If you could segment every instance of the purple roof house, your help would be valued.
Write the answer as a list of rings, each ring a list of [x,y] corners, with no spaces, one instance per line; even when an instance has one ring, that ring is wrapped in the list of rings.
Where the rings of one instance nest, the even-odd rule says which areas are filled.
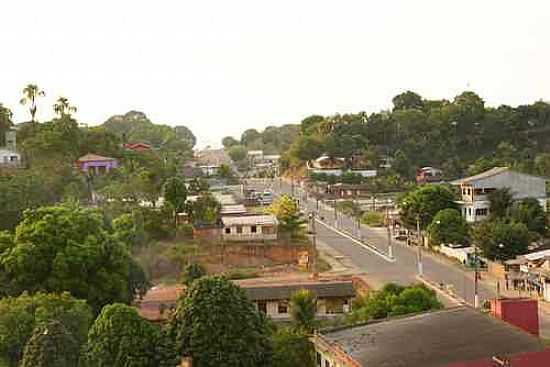
[[[106,157],[94,154],[89,153],[77,159],[76,164],[81,171],[86,173],[90,172],[96,174],[104,173],[108,173],[110,170],[118,167],[118,162],[115,158]]]

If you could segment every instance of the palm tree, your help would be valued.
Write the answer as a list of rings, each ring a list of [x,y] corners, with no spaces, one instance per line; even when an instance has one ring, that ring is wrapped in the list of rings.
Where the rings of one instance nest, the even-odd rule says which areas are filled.
[[[31,105],[29,109],[31,116],[31,122],[35,122],[35,116],[37,111],[36,98],[45,96],[45,92],[38,87],[37,85],[33,84],[28,84],[23,90],[23,97],[20,101],[20,104],[24,105],[28,103]]]
[[[316,299],[313,293],[303,288],[292,295],[290,301],[290,309],[292,320],[296,329],[301,330],[307,333],[312,333],[316,326],[316,321],[315,317],[316,313]]]
[[[61,118],[65,116],[69,116],[77,111],[76,107],[70,105],[68,99],[65,97],[60,97],[56,100],[58,101],[53,105],[54,111],[57,115]]]

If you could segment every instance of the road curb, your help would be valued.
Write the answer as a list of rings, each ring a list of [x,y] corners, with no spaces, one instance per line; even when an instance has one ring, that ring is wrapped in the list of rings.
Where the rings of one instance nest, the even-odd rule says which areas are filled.
[[[416,278],[418,280],[437,293],[444,296],[460,306],[467,306],[468,304],[465,300],[459,297],[454,294],[452,294],[443,290],[437,285],[433,282],[428,280],[421,276],[417,275]]]
[[[391,258],[384,253],[379,250],[375,247],[359,240],[353,237],[347,233],[340,230],[316,218],[316,222],[335,232],[344,237],[348,238],[356,244],[368,250],[373,253],[382,258],[386,261],[394,264],[397,260],[393,257]]]

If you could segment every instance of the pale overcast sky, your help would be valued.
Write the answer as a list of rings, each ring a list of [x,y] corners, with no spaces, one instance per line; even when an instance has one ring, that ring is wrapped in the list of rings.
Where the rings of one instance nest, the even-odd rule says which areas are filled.
[[[550,100],[550,0],[521,0],[380,0],[376,1],[266,0],[175,1],[103,0],[85,1],[65,0],[4,0],[1,7],[0,34],[0,101],[14,110],[16,122],[27,118],[25,109],[18,104],[22,87],[30,82],[38,84],[49,94],[40,104],[39,118],[50,118],[52,101],[59,95],[67,96],[79,109],[77,119],[95,125],[111,116],[133,109],[145,112],[155,123],[186,124],[198,137],[201,144],[217,144],[224,135],[239,135],[246,128],[262,128],[271,124],[294,123],[309,115],[365,111],[372,112],[391,107],[391,97],[409,88],[428,98],[451,98],[464,89],[476,90],[490,105],[528,103],[539,99]]]

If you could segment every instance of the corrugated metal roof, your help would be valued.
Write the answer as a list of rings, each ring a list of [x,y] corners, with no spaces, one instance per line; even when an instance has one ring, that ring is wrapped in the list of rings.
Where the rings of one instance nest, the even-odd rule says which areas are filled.
[[[494,176],[507,171],[509,170],[509,167],[494,167],[484,172],[468,177],[457,180],[450,182],[454,185],[457,185],[467,183],[484,179]]]
[[[246,293],[249,300],[253,301],[270,300],[289,300],[294,292],[304,289],[311,291],[317,298],[344,297],[351,297],[355,296],[355,292],[352,281],[321,282],[298,283],[292,284],[270,285],[256,285],[250,286],[244,285],[240,285]]]
[[[221,208],[220,212],[222,215],[227,214],[237,214],[246,213],[246,209],[244,205],[240,204],[236,204],[238,205],[226,205]]]
[[[231,217],[226,216],[222,217],[222,222],[224,226],[245,225],[277,225],[278,223],[277,218],[272,215],[247,215],[243,216],[239,216]]]

